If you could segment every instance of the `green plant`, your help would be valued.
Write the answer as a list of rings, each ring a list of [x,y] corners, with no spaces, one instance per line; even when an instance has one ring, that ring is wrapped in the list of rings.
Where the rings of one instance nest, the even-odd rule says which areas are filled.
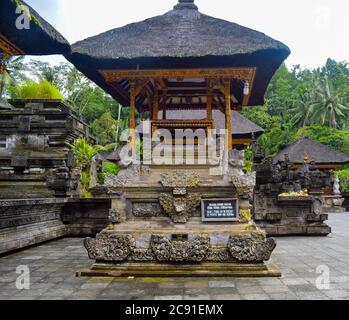
[[[117,175],[119,172],[119,168],[116,164],[109,162],[105,162],[104,165],[104,173],[106,174],[110,173],[108,174],[113,174]]]
[[[98,172],[97,175],[97,180],[98,184],[103,185],[105,181],[105,174],[102,172]]]
[[[120,171],[119,167],[115,164],[111,162],[105,162],[103,165],[103,172],[101,172],[97,173],[97,180],[99,184],[103,185],[105,180],[105,175],[107,174],[111,174],[118,175],[119,171]]]
[[[80,168],[81,172],[81,176],[80,180],[82,188],[81,196],[84,198],[90,198],[91,196],[89,190],[91,179],[91,164],[92,160],[96,153],[95,149],[88,142],[85,138],[78,138],[75,142],[71,147],[73,151],[75,158],[76,162]]]
[[[335,172],[335,175],[339,178],[340,182],[341,191],[344,192],[349,192],[349,168],[346,169],[338,171]]]
[[[82,172],[81,175],[81,180],[80,180],[82,185],[86,190],[88,189],[90,184],[91,178],[90,174],[86,172]]]
[[[75,159],[77,163],[82,170],[86,169],[90,169],[92,158],[96,155],[96,151],[93,146],[89,144],[87,140],[84,138],[78,138],[73,145],[71,145],[72,150],[74,153]]]
[[[12,98],[27,99],[44,99],[63,100],[64,98],[60,92],[53,84],[48,81],[44,81],[37,83],[33,81],[26,81],[23,85],[13,88],[11,94]]]

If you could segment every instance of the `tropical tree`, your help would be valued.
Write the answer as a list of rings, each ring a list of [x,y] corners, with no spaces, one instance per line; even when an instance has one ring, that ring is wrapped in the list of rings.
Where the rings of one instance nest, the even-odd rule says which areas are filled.
[[[63,88],[62,71],[62,66],[63,64],[57,66],[53,66],[46,62],[41,61],[37,60],[31,60],[29,64],[29,71],[30,69],[32,75],[36,77],[36,79],[40,82],[47,81],[51,83],[55,86],[61,91],[65,88]]]
[[[2,98],[7,88],[15,86],[27,78],[25,74],[27,68],[24,62],[24,56],[11,57],[4,54],[2,61],[3,61],[3,71],[0,75],[0,98]]]
[[[20,99],[50,99],[63,100],[64,98],[60,92],[54,85],[47,81],[43,81],[38,83],[31,81],[26,81],[23,85],[12,88],[10,94],[11,98]]]
[[[305,93],[300,94],[300,99],[294,102],[294,106],[290,109],[290,113],[292,114],[291,121],[292,124],[298,127],[301,127],[306,126],[311,124],[311,119],[313,112],[314,107],[312,103],[312,101],[311,94],[307,91],[303,92]]]
[[[318,77],[315,81],[315,93],[313,98],[312,107],[313,108],[311,116],[313,123],[318,123],[322,125],[327,124],[331,128],[337,128],[340,121],[344,121],[348,119],[349,105],[344,105],[343,101],[335,91],[333,86],[327,76],[322,79]]]
[[[106,145],[117,142],[116,141],[117,121],[113,118],[110,112],[106,112],[98,119],[94,121],[91,127],[92,131],[93,134],[96,135],[98,140],[99,144],[104,145]]]

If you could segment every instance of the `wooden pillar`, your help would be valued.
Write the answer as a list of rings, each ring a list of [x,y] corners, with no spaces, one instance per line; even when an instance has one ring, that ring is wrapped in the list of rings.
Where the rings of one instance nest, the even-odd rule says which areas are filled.
[[[208,79],[207,82],[207,120],[212,121],[213,119],[212,111],[213,93],[212,83],[210,79]]]
[[[166,99],[167,101],[167,93],[164,89],[163,94],[163,103],[162,107],[163,113],[163,119],[166,120],[167,118]]]
[[[232,116],[231,109],[231,84],[230,80],[224,80],[224,84],[225,104],[225,117],[226,121],[225,121],[228,137],[227,142],[228,140],[228,151],[232,150],[233,146],[232,135],[232,127],[231,114]]]
[[[157,121],[158,120],[159,106],[159,94],[158,89],[156,86],[156,81],[155,83],[154,94],[153,98],[152,115],[152,119],[153,121]],[[157,128],[152,122],[151,127],[152,136],[153,135],[155,131],[156,133]]]
[[[136,120],[135,110],[136,106],[136,82],[134,81],[131,82],[130,95],[130,124],[129,122],[130,127],[131,143],[131,147],[132,151],[136,152],[136,138],[135,136]]]
[[[158,90],[155,86],[153,99],[152,116],[152,120],[154,121],[158,120],[159,104],[159,99]]]

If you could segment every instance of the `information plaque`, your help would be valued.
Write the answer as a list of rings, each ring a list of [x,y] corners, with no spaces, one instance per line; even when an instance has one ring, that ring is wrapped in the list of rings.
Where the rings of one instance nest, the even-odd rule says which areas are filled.
[[[239,221],[238,204],[238,199],[203,199],[202,202],[202,220],[207,222],[212,221],[212,222],[223,221],[221,222],[230,221]]]

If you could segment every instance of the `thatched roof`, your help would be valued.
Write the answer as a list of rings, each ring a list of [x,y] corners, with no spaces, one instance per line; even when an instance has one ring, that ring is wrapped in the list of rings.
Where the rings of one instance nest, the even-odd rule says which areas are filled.
[[[252,139],[253,135],[255,139],[256,139],[264,133],[264,129],[259,126],[241,115],[238,111],[232,111],[232,130],[233,138],[248,138]],[[197,110],[190,110],[166,110],[166,119],[171,120],[202,120],[207,118],[206,110],[201,109]],[[217,110],[213,110],[213,120],[215,125],[215,129],[225,129],[225,115],[221,111]],[[138,132],[143,133],[143,125],[150,125],[149,121],[145,121],[145,122],[137,127]],[[163,113],[161,110],[159,113],[159,119],[163,119]]]
[[[1,16],[0,23],[0,38],[4,41],[8,41],[13,45],[20,50],[22,54],[35,55],[66,54],[70,53],[70,45],[66,39],[55,29],[37,13],[34,9],[29,6],[22,0],[0,0],[0,7]],[[18,29],[16,26],[16,20],[21,15],[16,13],[17,4],[25,5],[29,10],[30,16],[30,29]]]
[[[335,150],[325,145],[315,141],[307,137],[304,137],[290,145],[281,151],[274,159],[274,164],[281,162],[285,160],[285,155],[288,155],[291,164],[303,164],[305,156],[307,157],[310,162],[314,162],[319,165],[324,164],[334,164],[343,165],[349,163],[349,157],[345,154],[341,152]]]
[[[98,70],[107,69],[149,69],[194,68],[250,67],[257,68],[253,89],[249,101],[249,105],[259,105],[264,104],[264,95],[270,80],[277,69],[290,53],[289,48],[284,44],[269,37],[264,34],[237,24],[208,16],[199,12],[192,0],[179,0],[179,4],[172,10],[163,15],[154,17],[141,22],[130,24],[75,43],[72,47],[72,55],[67,57],[77,68],[112,95],[122,104],[127,106],[128,102],[119,91],[107,84]],[[232,87],[233,90],[242,90],[241,86],[238,84]],[[126,85],[119,83],[120,87],[125,90]],[[240,96],[236,91],[234,96]]]

